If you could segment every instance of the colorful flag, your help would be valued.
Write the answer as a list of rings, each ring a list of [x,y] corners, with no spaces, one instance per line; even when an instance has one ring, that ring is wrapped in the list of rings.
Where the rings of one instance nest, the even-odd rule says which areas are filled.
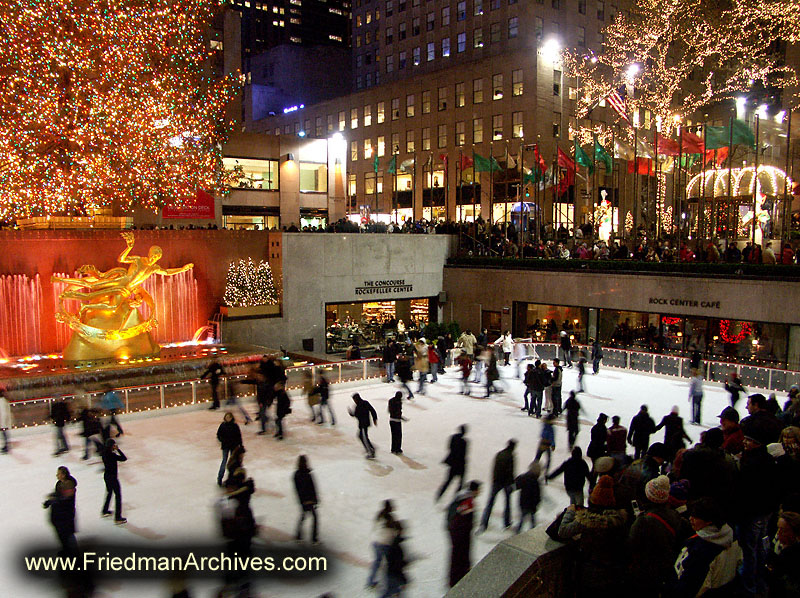
[[[703,138],[690,131],[682,130],[681,133],[681,146],[683,154],[701,154],[705,152]]]
[[[506,168],[509,169],[515,169],[516,167],[516,162],[513,157],[513,156],[509,154],[506,161]]]
[[[613,170],[613,159],[611,156],[599,142],[596,138],[595,140],[594,153],[595,160],[600,161],[604,164],[605,170],[607,175],[611,174]]]
[[[529,183],[538,183],[542,179],[542,175],[539,169],[531,170],[527,168],[523,168],[523,187]]]
[[[723,147],[727,148],[730,143],[730,138],[729,127],[725,126],[711,126],[705,125],[705,138],[704,149],[709,150],[718,149]]]
[[[732,143],[738,145],[744,145],[751,149],[754,149],[756,144],[755,136],[753,131],[746,122],[738,119],[734,119],[731,124],[732,130],[732,136],[731,134]]]
[[[387,171],[390,174],[395,174],[397,171],[397,156],[393,155],[390,161],[388,166]]]
[[[655,159],[655,152],[652,146],[649,145],[645,140],[641,138],[636,138],[636,152],[638,157],[642,157],[651,159]]]
[[[501,169],[494,157],[486,158],[481,156],[473,151],[473,160],[476,172],[489,172],[500,171]]]
[[[540,154],[538,144],[534,145],[534,155],[535,161],[539,169],[543,175],[547,172],[547,163]]]
[[[410,158],[401,162],[399,168],[399,172],[407,173],[413,171],[415,159],[414,158]]]
[[[379,167],[379,158],[377,154],[376,152],[376,154],[373,161],[373,169],[376,174],[378,173]]]
[[[641,157],[637,157],[635,164],[633,160],[628,161],[628,174],[635,172],[642,175],[653,175],[652,164],[652,160],[648,158]]]
[[[576,165],[573,159],[564,152],[558,147],[558,158],[557,162],[559,167],[565,168],[573,171],[576,169]]]
[[[558,149],[558,158],[557,162],[559,167],[566,168],[566,173],[561,179],[558,190],[559,195],[562,195],[568,191],[569,187],[574,184],[576,165],[575,161],[559,148]]]
[[[614,157],[626,160],[633,160],[636,153],[632,145],[616,138],[614,141]]]
[[[462,154],[460,158],[460,169],[462,172],[467,169],[472,167],[474,163],[472,159],[469,156]]]
[[[608,96],[607,101],[614,111],[630,126],[633,126],[627,114],[627,109],[625,97],[626,93],[626,89],[624,85]]]
[[[661,135],[660,133],[656,132],[655,135],[657,148],[657,152],[659,155],[674,156],[678,156],[680,153],[680,147],[677,141],[673,140]]]
[[[576,138],[574,145],[575,151],[575,159],[576,163],[587,168],[590,175],[594,173],[594,164],[590,157],[586,153],[581,147]]]
[[[716,164],[718,166],[725,162],[728,156],[729,152],[729,146],[725,146],[717,149],[710,149],[705,152],[704,161],[704,165],[713,160]]]

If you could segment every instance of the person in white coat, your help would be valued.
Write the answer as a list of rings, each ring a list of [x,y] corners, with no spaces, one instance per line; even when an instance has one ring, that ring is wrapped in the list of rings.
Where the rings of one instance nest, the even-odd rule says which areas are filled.
[[[0,452],[6,454],[10,451],[9,442],[8,430],[13,427],[14,423],[13,416],[11,413],[10,404],[4,394],[0,394],[0,434],[2,434],[3,440],[3,446]]]
[[[513,351],[514,344],[510,331],[507,330],[502,336],[500,340],[501,347],[504,357],[504,365],[506,366],[510,365],[510,358]]]

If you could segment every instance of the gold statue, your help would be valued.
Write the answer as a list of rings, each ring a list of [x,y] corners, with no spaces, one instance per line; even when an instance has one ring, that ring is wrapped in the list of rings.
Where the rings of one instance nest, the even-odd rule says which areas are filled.
[[[83,265],[78,271],[87,276],[80,278],[67,278],[53,277],[52,281],[71,285],[59,297],[59,309],[56,315],[57,320],[67,324],[74,332],[63,352],[64,361],[80,361],[112,358],[123,359],[138,357],[150,357],[158,354],[160,349],[149,332],[157,326],[155,303],[150,295],[142,286],[147,279],[154,275],[170,276],[191,269],[191,263],[179,268],[162,268],[157,262],[162,256],[162,249],[152,245],[147,256],[129,256],[134,244],[134,235],[130,231],[122,234],[127,246],[118,258],[118,262],[130,265],[101,272],[93,265]],[[78,300],[83,304],[77,314],[65,310],[64,301],[69,299]],[[150,317],[144,320],[138,309],[143,304],[150,306]]]

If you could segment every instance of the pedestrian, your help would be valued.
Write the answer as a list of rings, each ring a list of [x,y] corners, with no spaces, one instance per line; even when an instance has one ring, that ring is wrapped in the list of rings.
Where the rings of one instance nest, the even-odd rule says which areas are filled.
[[[698,425],[701,423],[701,408],[703,396],[703,380],[699,370],[695,370],[695,373],[690,380],[689,397],[692,407],[692,416],[691,423]]]
[[[256,400],[258,407],[258,414],[256,418],[260,423],[260,430],[257,435],[265,435],[267,426],[270,420],[269,413],[269,409],[274,401],[275,393],[274,386],[270,382],[264,372],[263,366],[253,372],[249,381],[247,382],[255,385]]]
[[[541,361],[537,359],[534,363],[534,371],[531,377],[532,388],[531,393],[532,399],[529,407],[528,416],[534,416],[537,418],[541,417],[542,405],[546,379],[541,367]]]
[[[550,386],[549,386],[554,415],[559,416],[562,412],[562,394],[561,396],[563,377],[563,369],[559,364],[559,359],[553,359],[553,369],[551,373]]]
[[[544,362],[540,362],[539,371],[544,389],[543,394],[544,402],[543,409],[552,415],[554,408],[553,409],[552,397],[550,387],[552,379],[552,372],[547,368],[547,364]]]
[[[200,376],[200,380],[210,377],[210,385],[212,397],[212,405],[208,410],[215,410],[220,408],[220,402],[218,393],[218,389],[221,377],[226,373],[220,363],[215,358],[208,366],[204,373]]]
[[[780,421],[768,408],[768,402],[766,398],[763,394],[758,393],[750,395],[746,406],[747,410],[750,415],[740,421],[743,430],[752,425],[761,430],[765,433],[766,444],[776,443],[780,441],[780,435],[783,425]]]
[[[8,432],[14,425],[14,421],[9,402],[4,394],[0,390],[0,434],[2,434],[3,440],[3,446],[1,450],[2,454],[8,454],[10,450],[9,436]]]
[[[414,397],[413,393],[407,383],[413,380],[413,375],[410,362],[406,354],[400,353],[397,358],[396,365],[396,374],[400,382],[401,388],[404,388],[408,394],[407,399],[413,399]]]
[[[618,468],[622,468],[625,463],[626,453],[626,440],[628,430],[620,424],[620,417],[616,415],[612,417],[612,426],[608,429],[607,446],[608,454],[616,461]]]
[[[468,328],[459,337],[456,343],[457,347],[462,348],[472,362],[474,358],[475,352],[475,346],[477,342],[476,338]]]
[[[106,440],[105,447],[102,457],[104,465],[104,480],[106,488],[106,495],[101,514],[104,518],[111,515],[111,511],[109,511],[110,501],[113,493],[115,499],[115,508],[114,515],[116,524],[123,524],[128,520],[122,516],[122,503],[121,490],[118,475],[118,462],[127,461],[127,458],[119,448],[114,440],[110,438]]]
[[[731,407],[735,409],[741,393],[745,393],[747,392],[745,388],[742,384],[742,382],[736,371],[729,372],[728,378],[725,382],[725,389],[730,395],[730,399]]]
[[[221,445],[222,459],[218,472],[217,481],[217,486],[222,486],[222,482],[225,471],[231,452],[237,447],[243,445],[242,440],[241,431],[238,425],[235,421],[234,415],[230,412],[226,412],[216,434],[217,438]]]
[[[655,431],[659,430],[663,427],[665,431],[664,434],[664,445],[667,451],[667,461],[672,462],[678,450],[685,448],[684,439],[691,443],[692,439],[686,433],[683,426],[683,420],[679,415],[679,407],[673,406],[670,414],[662,418],[661,422],[656,426]]]
[[[87,394],[86,401],[87,401],[80,414],[79,419],[82,423],[82,430],[81,434],[84,438],[85,442],[85,448],[82,460],[89,460],[90,447],[94,445],[97,455],[101,455],[104,449],[103,428],[98,411],[91,407],[91,399]]]
[[[376,411],[370,403],[362,399],[359,393],[355,393],[351,396],[356,407],[352,410],[348,410],[349,414],[357,419],[359,432],[358,437],[365,449],[367,459],[375,459],[375,450],[368,436],[368,430],[371,424],[378,425],[378,417]]]
[[[515,481],[516,488],[520,491],[519,502],[520,510],[521,514],[519,523],[517,527],[516,533],[521,533],[525,520],[530,517],[531,528],[534,528],[536,524],[535,517],[541,497],[539,481],[539,477],[541,473],[541,465],[536,461],[529,464],[528,471],[518,476]]]
[[[238,408],[245,422],[245,426],[249,424],[253,421],[246,409],[238,403],[238,386],[233,380],[229,380],[229,390],[230,392],[226,401],[226,406]]]
[[[502,336],[500,342],[503,354],[504,360],[504,366],[510,366],[510,358],[513,351],[513,339],[509,330],[506,330]]]
[[[770,566],[771,571],[770,596],[786,597],[797,596],[797,590],[800,586],[800,569],[796,566],[800,559],[800,513],[786,509],[780,511],[777,521],[777,540],[775,544]]]
[[[285,389],[284,383],[278,382],[276,385],[275,397],[276,405],[276,417],[275,421],[276,427],[276,431],[274,437],[280,440],[284,440],[284,434],[283,419],[292,412],[290,399]]]
[[[572,368],[572,347],[570,338],[568,334],[564,329],[560,333],[560,347],[563,354],[563,358],[568,368]]]
[[[476,383],[481,383],[483,373],[487,368],[488,363],[490,359],[491,351],[488,347],[478,344],[475,348],[474,375],[472,381]]]
[[[469,356],[465,351],[461,351],[460,355],[456,359],[462,378],[462,389],[459,394],[469,395],[469,378],[472,368],[472,361]]]
[[[391,434],[391,453],[398,455],[402,454],[402,421],[409,421],[402,414],[402,392],[397,391],[394,396],[388,402],[389,422]]]
[[[75,504],[77,480],[70,474],[69,468],[60,465],[57,470],[57,482],[54,490],[43,503],[43,508],[50,508],[50,520],[61,544],[61,554],[65,556],[75,555],[77,551],[77,542],[75,536],[76,527],[75,522],[76,511]]]
[[[418,384],[417,393],[425,395],[425,385],[427,378],[427,374],[429,370],[428,353],[428,346],[425,341],[424,337],[420,337],[414,345],[414,352],[415,358],[414,367],[418,372]]]
[[[404,528],[402,522],[394,520],[390,526],[394,534],[392,541],[386,551],[386,565],[385,590],[380,598],[389,598],[401,596],[402,589],[407,583],[407,579],[404,571],[408,563],[404,554],[402,543],[405,539],[403,534]]]
[[[525,387],[525,390],[523,395],[524,405],[521,409],[521,411],[526,411],[530,413],[531,409],[529,405],[529,398],[530,396],[532,406],[533,396],[533,377],[535,374],[535,368],[534,364],[530,363],[527,366],[523,379],[523,383]]]
[[[320,369],[317,373],[319,379],[316,385],[312,391],[312,394],[319,395],[319,419],[318,424],[322,426],[325,422],[324,417],[324,410],[327,410],[331,421],[331,425],[335,426],[336,423],[334,413],[329,402],[329,383],[323,372]]]
[[[449,573],[449,586],[453,587],[468,573],[471,567],[471,541],[474,522],[475,500],[480,491],[480,482],[473,480],[464,491],[460,492],[452,503],[448,511],[447,527],[451,543],[451,553]]]
[[[598,339],[590,339],[591,345],[592,373],[595,375],[599,372],[600,363],[603,357],[603,351]]]
[[[468,427],[465,425],[461,425],[458,432],[450,436],[448,454],[442,462],[448,466],[448,475],[444,482],[437,492],[436,499],[438,501],[444,493],[451,482],[458,476],[458,483],[457,492],[461,491],[463,484],[466,466],[466,458],[468,446],[468,441],[464,438]]]
[[[539,445],[537,451],[534,462],[538,463],[544,454],[547,458],[547,464],[545,468],[545,477],[550,469],[552,454],[556,447],[555,442],[555,434],[553,424],[555,420],[555,416],[548,414],[543,421]]]
[[[377,586],[376,576],[381,564],[385,558],[386,553],[394,538],[395,533],[394,522],[394,506],[391,500],[384,500],[384,506],[378,513],[373,521],[372,531],[373,537],[372,547],[374,552],[374,557],[367,580],[366,588],[373,588]]]
[[[435,341],[428,344],[428,360],[431,377],[431,383],[435,383],[438,382],[438,374],[442,359]]]
[[[632,419],[626,441],[634,447],[634,460],[638,459],[647,452],[647,450],[650,445],[650,437],[655,431],[656,426],[654,421],[649,414],[647,405],[642,405],[638,414]]]
[[[307,515],[310,515],[312,522],[312,543],[318,544],[318,522],[316,509],[319,502],[314,482],[306,455],[300,455],[298,459],[297,469],[294,474],[294,484],[301,510],[301,514],[297,526],[296,541],[302,541],[302,525]]]
[[[503,491],[505,495],[504,525],[507,529],[511,524],[511,495],[515,478],[514,473],[514,452],[516,445],[516,439],[509,439],[507,446],[496,454],[493,467],[492,478],[492,486],[478,532],[481,533],[487,529],[496,496],[499,492]]]
[[[69,445],[66,438],[64,428],[67,422],[71,421],[71,415],[69,406],[63,398],[59,398],[52,404],[51,409],[50,418],[54,423],[56,430],[56,448],[53,456],[58,456],[69,451]]]
[[[494,386],[495,381],[499,380],[500,376],[497,362],[497,358],[493,351],[491,351],[487,348],[484,352],[489,352],[489,357],[486,368],[486,398],[490,398],[491,392],[499,392]]]
[[[397,347],[394,340],[390,338],[383,350],[383,361],[386,373],[388,383],[393,383],[394,381],[395,366],[397,359]]]
[[[594,487],[598,474],[596,465],[596,461],[607,454],[607,447],[608,431],[605,424],[608,420],[608,416],[604,413],[600,413],[595,424],[591,429],[590,434],[590,442],[587,448],[587,456],[593,462],[592,476],[590,483],[590,489]]]
[[[568,398],[564,406],[564,408],[567,414],[566,421],[568,436],[568,444],[571,450],[575,446],[575,442],[580,430],[579,425],[579,414],[581,410],[581,406],[576,397],[576,391],[570,391]]]
[[[578,386],[575,393],[585,392],[585,389],[583,379],[585,375],[585,369],[587,360],[583,351],[580,351],[577,366],[578,373],[577,378],[577,382]]]
[[[570,504],[580,507],[584,507],[584,489],[585,483],[591,479],[590,470],[582,455],[582,450],[578,445],[571,449],[571,457],[565,461],[553,472],[546,477],[547,481],[555,478],[563,473],[565,489],[570,500]]]
[[[115,415],[120,411],[124,409],[124,405],[119,395],[113,387],[107,385],[106,390],[100,402],[100,407],[111,415],[107,427],[110,435],[110,428],[112,425],[116,427],[117,431],[116,437],[118,437],[124,434],[120,424]]]

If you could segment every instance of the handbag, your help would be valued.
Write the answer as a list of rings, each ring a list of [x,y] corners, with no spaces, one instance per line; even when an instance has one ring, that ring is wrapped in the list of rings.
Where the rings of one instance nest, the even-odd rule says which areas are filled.
[[[565,541],[560,537],[558,533],[564,516],[568,509],[566,507],[546,529],[546,534],[552,539],[559,542]]]

